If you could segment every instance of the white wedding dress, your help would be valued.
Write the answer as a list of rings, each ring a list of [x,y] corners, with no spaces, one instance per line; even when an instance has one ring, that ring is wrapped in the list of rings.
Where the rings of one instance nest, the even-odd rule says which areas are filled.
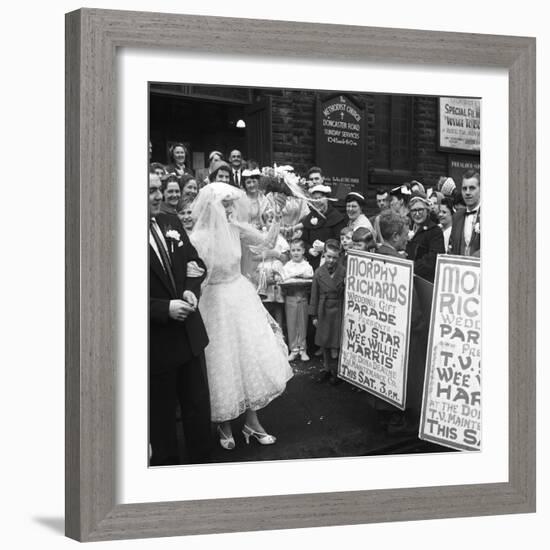
[[[199,307],[210,340],[205,352],[211,403],[211,417],[213,422],[228,421],[241,415],[246,409],[259,410],[283,393],[287,382],[294,375],[287,359],[287,349],[283,339],[281,329],[265,309],[252,283],[240,273],[241,247],[269,246],[269,242],[279,233],[276,226],[266,235],[245,223],[228,223],[222,206],[221,212],[215,201],[221,200],[216,188],[228,193],[236,193],[235,188],[221,184],[210,184],[200,191],[199,196],[207,190],[212,197],[203,197],[203,202],[212,201],[198,206],[198,218],[192,236],[193,243],[208,269],[208,275],[202,290]],[[223,220],[218,218],[223,213]]]

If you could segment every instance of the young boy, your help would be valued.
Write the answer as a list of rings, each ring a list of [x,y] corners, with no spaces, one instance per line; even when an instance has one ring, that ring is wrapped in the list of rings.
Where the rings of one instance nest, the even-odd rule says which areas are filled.
[[[351,239],[351,249],[366,251],[371,252],[376,250],[376,242],[374,237],[371,231],[364,227],[358,227],[353,233]]]
[[[324,264],[316,270],[313,278],[309,311],[313,318],[313,324],[316,328],[315,343],[323,350],[323,364],[324,368],[318,380],[319,382],[327,380],[333,385],[338,384],[337,373],[337,362],[340,345],[343,307],[345,269],[339,261],[340,253],[339,242],[333,239],[328,239],[325,244],[324,251]]]
[[[294,361],[298,355],[302,361],[310,361],[306,351],[306,340],[308,316],[308,302],[309,286],[301,284],[285,286],[285,307],[289,354],[288,361]],[[282,273],[283,282],[292,279],[311,279],[314,271],[308,261],[304,258],[306,250],[305,243],[301,240],[297,239],[290,242],[290,259],[282,268]]]
[[[348,249],[351,248],[353,231],[348,225],[341,230],[340,235],[340,244],[342,252],[346,253]]]

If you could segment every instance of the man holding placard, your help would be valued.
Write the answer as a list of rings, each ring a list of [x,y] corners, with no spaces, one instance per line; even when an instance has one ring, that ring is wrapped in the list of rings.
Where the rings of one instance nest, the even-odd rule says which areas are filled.
[[[408,224],[406,219],[388,210],[380,216],[380,225],[384,241],[378,253],[350,251],[347,267],[345,306],[339,376],[377,397],[377,410],[388,411],[388,415],[405,409],[408,398],[406,394],[413,271],[413,263],[403,258],[399,252],[405,248],[408,232]]]

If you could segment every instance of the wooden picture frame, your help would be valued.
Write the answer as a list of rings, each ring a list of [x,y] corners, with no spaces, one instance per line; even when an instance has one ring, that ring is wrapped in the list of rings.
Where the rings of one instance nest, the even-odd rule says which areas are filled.
[[[535,202],[535,38],[528,38],[260,20],[247,20],[183,15],[86,9],[66,14],[66,504],[66,535],[85,541],[356,524],[391,521],[535,512],[535,221],[532,206]],[[503,483],[290,495],[138,504],[116,504],[114,498],[115,477],[114,460],[115,369],[117,352],[114,239],[116,204],[115,129],[115,56],[119,47],[172,48],[211,54],[227,53],[273,57],[374,61],[503,68],[509,71],[509,362],[509,480]]]

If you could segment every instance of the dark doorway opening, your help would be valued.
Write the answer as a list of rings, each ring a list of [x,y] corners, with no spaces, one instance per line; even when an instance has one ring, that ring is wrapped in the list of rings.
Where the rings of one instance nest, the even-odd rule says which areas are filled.
[[[226,159],[232,149],[239,149],[247,159],[247,129],[237,127],[237,121],[246,119],[245,106],[217,101],[209,101],[151,93],[150,98],[150,140],[152,144],[152,160],[165,164],[169,163],[168,152],[170,145],[176,142],[184,142],[190,154],[189,166],[195,170],[208,166],[208,154],[214,150],[220,151]]]

